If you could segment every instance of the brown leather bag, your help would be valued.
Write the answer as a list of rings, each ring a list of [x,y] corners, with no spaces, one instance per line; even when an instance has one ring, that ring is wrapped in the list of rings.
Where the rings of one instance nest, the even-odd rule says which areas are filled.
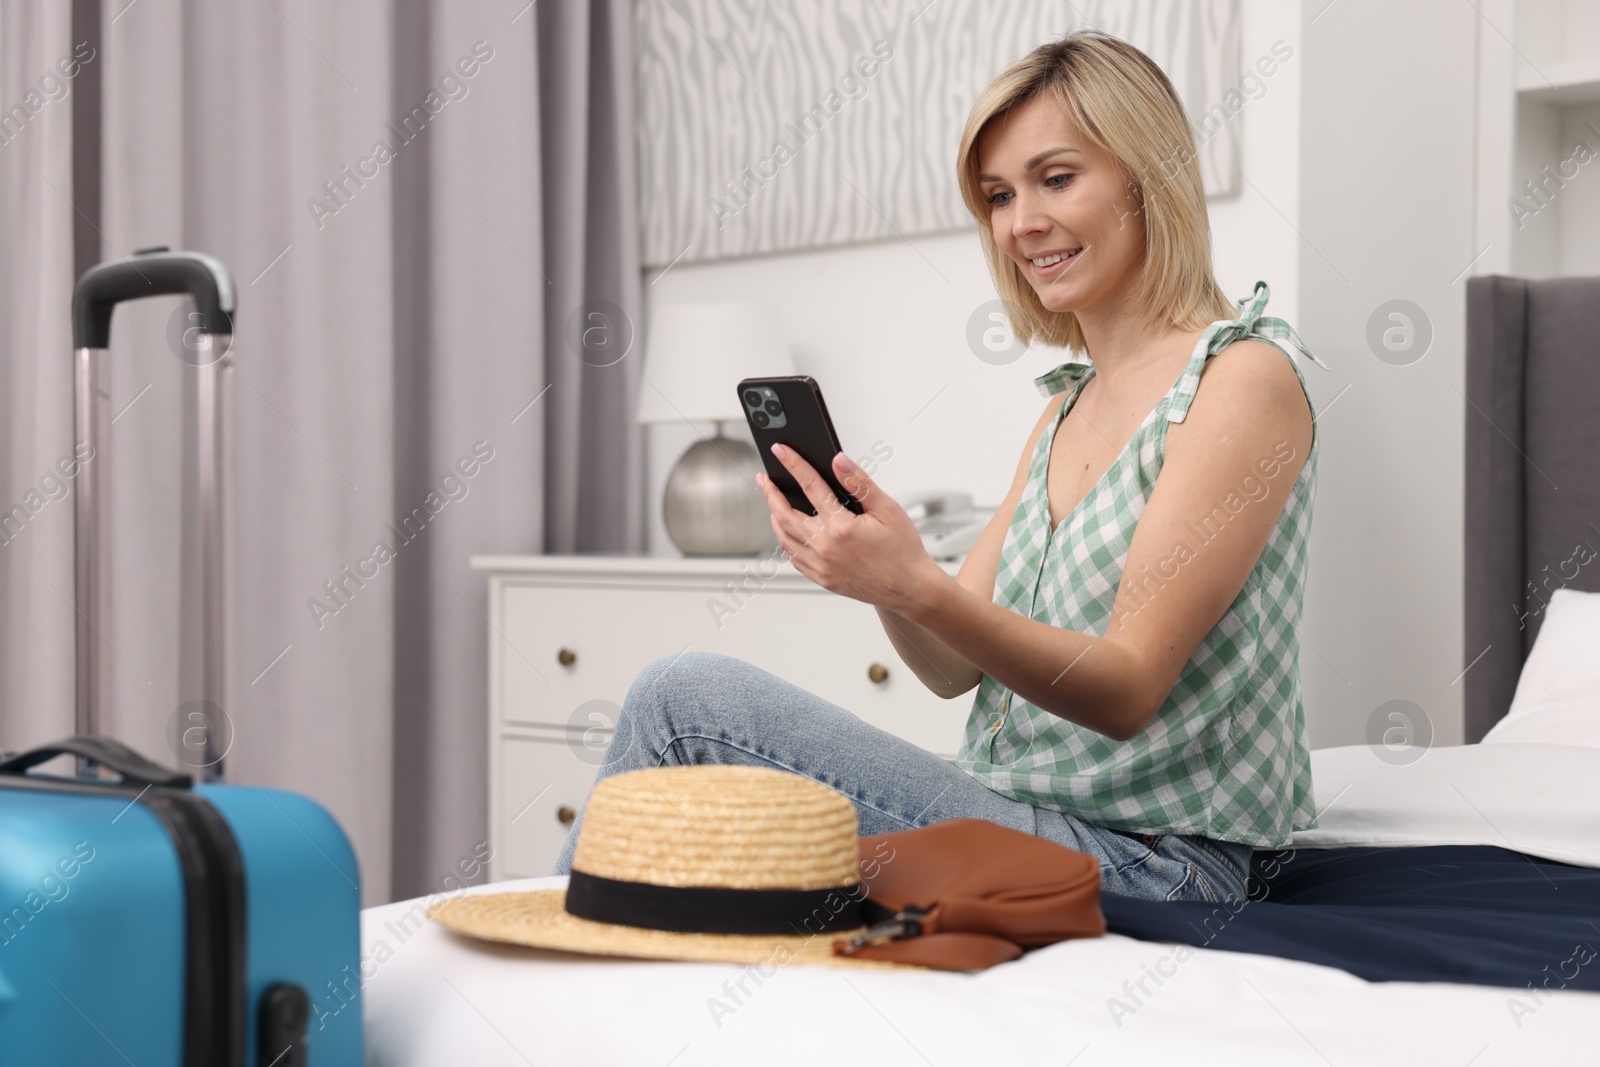
[[[861,905],[870,929],[854,938],[833,940],[834,954],[953,970],[980,970],[1020,957],[1025,950],[1068,939],[1103,936],[1107,925],[1099,905],[1100,865],[1094,858],[1045,839],[978,819],[954,819],[915,829],[859,838],[861,869],[866,896]]]

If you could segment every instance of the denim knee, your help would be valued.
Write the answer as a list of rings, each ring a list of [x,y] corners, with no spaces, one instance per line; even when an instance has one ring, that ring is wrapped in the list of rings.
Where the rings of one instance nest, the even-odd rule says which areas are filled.
[[[623,716],[649,716],[672,727],[682,728],[689,725],[682,713],[692,713],[694,727],[703,728],[713,724],[719,713],[743,703],[727,699],[730,687],[737,685],[737,675],[752,670],[751,665],[735,657],[709,651],[687,651],[680,654],[657,658],[641,669],[630,687],[623,706]]]
[[[676,655],[657,658],[641,669],[629,691],[627,702],[643,701],[654,706],[704,708],[709,709],[725,702],[729,689],[738,684],[738,677],[756,669],[734,656],[708,651],[687,651]]]
[[[722,653],[700,650],[687,650],[677,654],[662,656],[651,661],[642,668],[636,678],[636,682],[648,679],[661,684],[687,685],[702,684],[707,680],[738,667],[751,667],[745,661]]]

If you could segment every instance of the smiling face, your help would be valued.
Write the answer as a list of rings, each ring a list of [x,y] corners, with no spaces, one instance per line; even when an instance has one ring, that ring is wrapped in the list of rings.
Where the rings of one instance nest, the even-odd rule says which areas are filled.
[[[1042,93],[1023,102],[995,119],[978,137],[979,187],[991,207],[990,228],[997,247],[1017,264],[1047,310],[1080,313],[1102,306],[1115,306],[1137,276],[1145,251],[1144,228],[1136,196],[1115,159],[1083,138],[1053,97]]]

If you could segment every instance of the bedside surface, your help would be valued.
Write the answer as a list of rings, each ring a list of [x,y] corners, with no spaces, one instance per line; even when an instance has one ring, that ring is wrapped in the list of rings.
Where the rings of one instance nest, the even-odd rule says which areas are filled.
[[[506,573],[524,572],[622,575],[650,575],[654,574],[719,576],[753,572],[808,581],[785,557],[756,556],[704,557],[657,557],[637,555],[530,554],[526,555],[472,555],[468,563],[473,569]],[[939,561],[939,565],[951,575],[958,573],[962,560]]]

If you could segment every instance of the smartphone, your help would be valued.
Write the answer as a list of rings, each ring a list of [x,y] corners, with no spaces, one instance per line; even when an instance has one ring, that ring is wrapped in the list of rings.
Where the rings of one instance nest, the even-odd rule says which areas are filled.
[[[741,403],[767,474],[796,510],[811,516],[817,513],[804,491],[770,449],[774,443],[783,443],[811,465],[832,489],[837,499],[855,514],[862,514],[865,508],[840,482],[832,470],[832,458],[842,450],[817,383],[810,376],[748,378],[737,384]]]

